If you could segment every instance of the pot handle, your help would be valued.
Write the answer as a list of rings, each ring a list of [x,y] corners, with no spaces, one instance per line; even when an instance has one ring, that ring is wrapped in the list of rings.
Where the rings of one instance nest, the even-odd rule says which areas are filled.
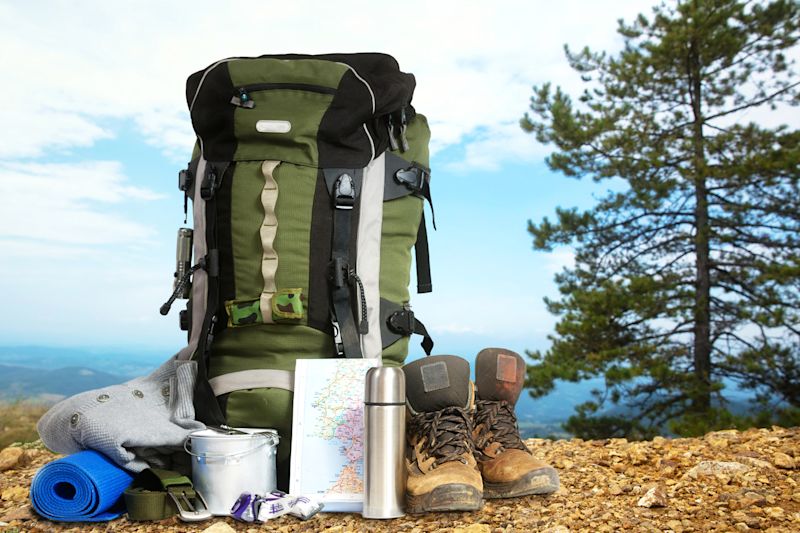
[[[266,439],[260,444],[250,449],[240,452],[231,453],[211,454],[210,453],[200,454],[193,452],[190,448],[190,436],[188,436],[184,441],[183,447],[185,452],[192,456],[200,458],[228,458],[244,456],[254,452],[264,447],[269,443]]]

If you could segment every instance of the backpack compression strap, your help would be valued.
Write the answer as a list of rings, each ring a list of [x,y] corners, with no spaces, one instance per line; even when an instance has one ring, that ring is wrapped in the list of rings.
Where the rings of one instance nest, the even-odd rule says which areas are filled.
[[[411,163],[391,152],[386,152],[386,162],[384,196],[385,201],[413,194],[427,201],[431,210],[433,226],[436,230],[435,214],[432,201],[430,183],[430,169],[416,163]],[[421,294],[432,292],[432,285],[428,241],[425,217],[423,211],[415,245],[415,259],[417,279],[417,292]]]
[[[353,213],[363,177],[363,169],[323,169],[325,180],[332,197],[334,207],[330,281],[330,287],[337,352],[349,358],[362,358],[359,334],[367,333],[366,309],[361,310],[362,319],[360,326],[356,327],[351,300],[351,288],[354,283],[360,281],[350,263],[350,244],[352,235]],[[362,294],[362,308],[366,306]]]

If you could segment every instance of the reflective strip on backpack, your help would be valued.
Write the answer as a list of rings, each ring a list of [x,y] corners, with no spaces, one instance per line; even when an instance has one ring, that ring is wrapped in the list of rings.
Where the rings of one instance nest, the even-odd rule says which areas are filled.
[[[199,340],[202,333],[206,310],[208,291],[208,279],[207,272],[202,268],[195,271],[192,277],[191,303],[192,307],[191,312],[192,321],[191,328],[191,335],[188,345],[177,354],[177,360],[191,360],[198,346]],[[198,164],[194,181],[193,200],[192,205],[194,234],[193,235],[194,259],[198,261],[207,255],[206,234],[206,203],[201,194],[201,187],[206,169],[206,161],[202,156]]]
[[[263,323],[268,324],[274,323],[272,309],[272,300],[277,290],[275,278],[278,266],[278,257],[273,245],[277,234],[278,222],[275,211],[278,195],[278,186],[273,174],[280,161],[263,161],[261,168],[265,180],[265,184],[261,194],[261,201],[264,211],[264,219],[260,231],[260,236],[263,250],[261,269],[264,281],[264,285],[260,299],[260,307]]]
[[[363,282],[369,328],[368,333],[361,336],[362,358],[380,358],[382,354],[382,344],[380,318],[380,265],[384,186],[385,178],[385,154],[382,154],[365,168],[360,199],[357,238],[357,261],[356,272]]]
[[[254,369],[229,373],[209,379],[209,382],[214,392],[215,396],[218,396],[239,390],[259,388],[278,388],[290,391],[294,391],[294,372],[271,369]]]

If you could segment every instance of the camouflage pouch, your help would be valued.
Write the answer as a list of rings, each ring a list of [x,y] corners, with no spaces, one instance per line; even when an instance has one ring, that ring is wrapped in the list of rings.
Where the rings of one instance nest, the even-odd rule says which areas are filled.
[[[281,289],[272,297],[272,309],[273,319],[275,322],[296,321],[304,319],[304,299],[302,287],[293,289]]]
[[[259,324],[263,324],[263,317],[260,308],[260,300],[249,300],[247,301],[226,301],[225,306],[229,317],[228,324],[229,327],[239,327]]]

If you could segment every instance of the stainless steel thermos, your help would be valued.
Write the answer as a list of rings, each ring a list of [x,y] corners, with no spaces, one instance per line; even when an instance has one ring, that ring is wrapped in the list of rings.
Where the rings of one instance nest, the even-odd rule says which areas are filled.
[[[177,240],[175,281],[173,288],[177,289],[178,285],[183,279],[191,268],[192,252],[193,230],[188,228],[179,228]],[[177,297],[183,299],[189,298],[191,290],[191,283],[184,282],[181,290]]]
[[[405,437],[406,433],[405,381],[404,372],[400,368],[376,367],[368,370],[366,375],[364,425],[365,423],[364,490],[363,518],[388,519],[403,516],[406,475],[404,460]]]

